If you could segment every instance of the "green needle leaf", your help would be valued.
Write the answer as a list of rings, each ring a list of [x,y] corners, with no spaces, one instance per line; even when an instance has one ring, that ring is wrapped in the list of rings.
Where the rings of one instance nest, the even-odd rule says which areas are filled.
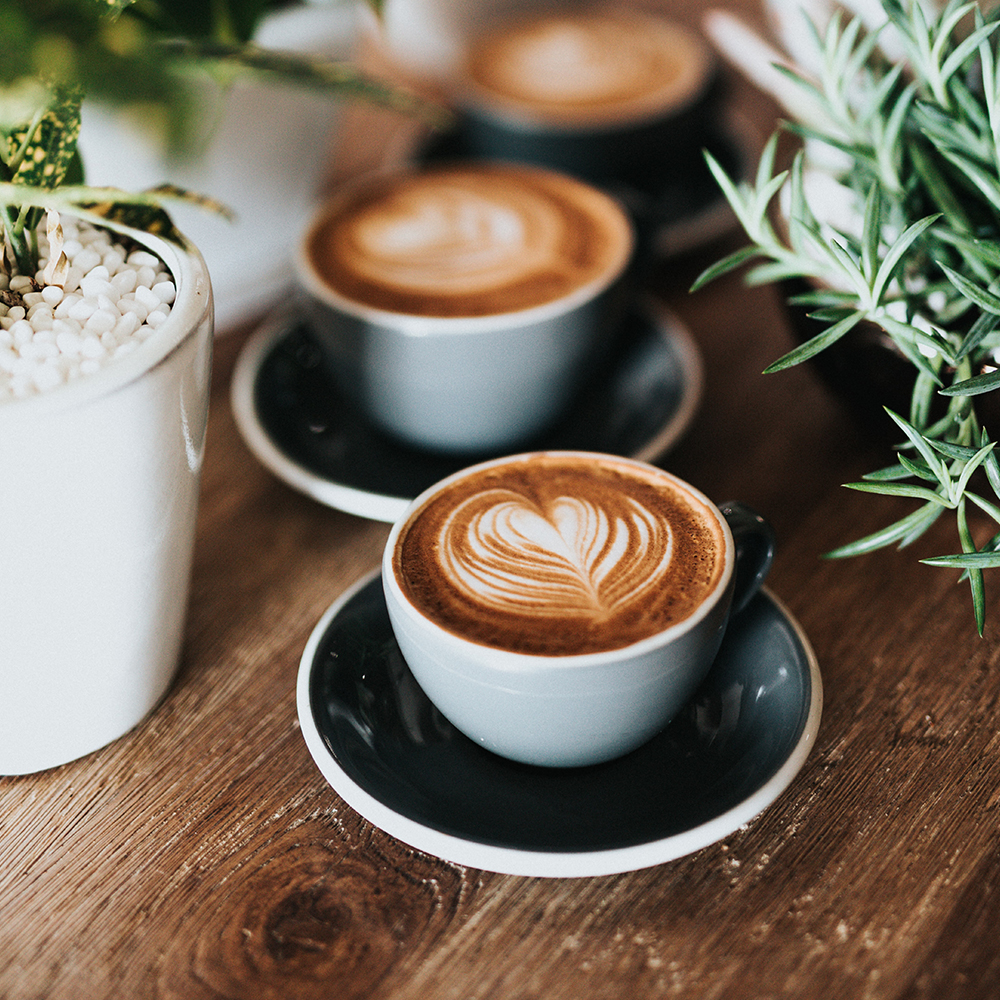
[[[765,369],[764,374],[770,374],[794,366],[814,356],[840,339],[860,322],[866,314],[861,310],[857,310],[836,324],[780,358]]]

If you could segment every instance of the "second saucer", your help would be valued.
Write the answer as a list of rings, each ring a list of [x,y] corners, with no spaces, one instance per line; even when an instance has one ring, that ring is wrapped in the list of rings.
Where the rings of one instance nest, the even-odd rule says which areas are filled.
[[[378,431],[342,394],[322,366],[309,322],[297,313],[285,313],[266,322],[242,349],[232,380],[231,402],[239,431],[256,458],[278,478],[323,504],[355,515],[388,522],[396,520],[408,503],[428,486],[480,456],[448,456],[409,447]],[[635,303],[623,322],[608,360],[576,394],[557,423],[525,444],[526,448],[595,450],[654,462],[673,446],[687,429],[701,400],[703,377],[701,356],[690,334],[677,319],[653,303]]]

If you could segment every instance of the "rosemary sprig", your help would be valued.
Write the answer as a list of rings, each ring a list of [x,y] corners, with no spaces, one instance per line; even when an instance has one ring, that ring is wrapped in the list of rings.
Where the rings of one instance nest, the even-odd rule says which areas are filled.
[[[902,434],[895,463],[846,486],[852,489],[916,501],[915,510],[885,528],[827,553],[833,559],[915,542],[946,512],[954,516],[960,552],[921,560],[926,564],[960,569],[970,586],[974,616],[981,635],[985,624],[984,570],[1000,567],[1000,531],[978,549],[968,517],[973,507],[1000,528],[1000,470],[995,441],[981,424],[975,399],[1000,387],[1000,62],[996,54],[997,12],[985,16],[977,4],[952,0],[933,16],[917,0],[882,0],[886,23],[881,30],[866,31],[860,19],[834,13],[824,31],[814,28],[820,66],[791,68],[785,74],[823,113],[807,122],[787,123],[770,138],[753,179],[735,181],[707,154],[708,165],[750,240],[748,245],[707,269],[692,286],[698,288],[734,268],[743,268],[750,284],[802,278],[812,290],[793,299],[820,323],[820,332],[768,366],[766,373],[777,372],[818,355],[863,322],[877,324],[913,368],[913,386],[908,417],[887,411]],[[779,132],[789,131],[805,142],[788,170],[775,172]],[[836,216],[816,195],[818,177],[851,211]],[[893,62],[879,49],[880,33],[892,29],[906,57]]]

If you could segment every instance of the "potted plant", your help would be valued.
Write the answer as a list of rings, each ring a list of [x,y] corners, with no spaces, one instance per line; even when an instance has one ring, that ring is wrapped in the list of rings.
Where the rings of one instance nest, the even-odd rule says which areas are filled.
[[[792,20],[785,4],[773,3],[779,27],[798,49],[797,59],[787,57],[723,13],[711,14],[706,28],[723,51],[782,102],[792,118],[784,128],[801,142],[788,170],[776,170],[777,132],[766,146],[754,178],[737,182],[709,158],[709,164],[751,243],[708,269],[695,283],[697,288],[724,272],[747,264],[749,282],[798,282],[801,289],[789,301],[818,324],[808,338],[765,370],[771,372],[837,352],[864,327],[877,329],[906,375],[904,413],[886,407],[897,435],[896,460],[848,487],[871,493],[912,498],[917,506],[906,517],[829,554],[837,558],[916,541],[943,515],[955,516],[960,552],[923,559],[926,564],[960,569],[969,582],[977,627],[982,635],[985,616],[984,570],[1000,567],[1000,533],[978,544],[969,525],[973,508],[1000,526],[1000,469],[995,440],[980,420],[988,395],[1000,385],[1000,88],[996,14],[985,15],[976,3],[951,2],[935,13],[914,0],[881,0],[881,18],[867,24],[861,15],[830,7],[826,24]],[[845,379],[864,382],[867,372],[847,366]]]
[[[164,206],[178,200],[204,204],[200,196],[169,187],[147,192],[86,187],[77,146],[82,99],[88,93],[142,102],[147,114],[180,142],[195,109],[188,83],[195,67],[226,74],[275,73],[339,93],[348,91],[404,105],[410,99],[342,66],[263,50],[247,41],[266,2],[132,4],[130,0],[53,0],[43,4],[16,0],[1,11],[4,58],[0,64],[0,518],[3,529],[0,581],[0,774],[28,773],[66,762],[102,746],[134,726],[162,697],[176,669],[183,634],[207,408],[212,332],[211,287],[203,259],[175,228]]]

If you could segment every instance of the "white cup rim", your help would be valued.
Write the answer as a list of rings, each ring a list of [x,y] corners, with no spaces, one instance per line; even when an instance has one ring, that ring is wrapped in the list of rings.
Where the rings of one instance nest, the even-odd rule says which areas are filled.
[[[426,489],[412,501],[393,524],[383,551],[382,564],[383,587],[391,589],[395,605],[414,621],[433,630],[444,642],[452,644],[457,648],[482,650],[485,655],[496,654],[502,665],[494,664],[494,669],[504,669],[514,672],[535,670],[558,663],[559,669],[582,669],[614,665],[669,645],[697,627],[729,593],[735,573],[735,542],[728,523],[718,507],[703,492],[674,474],[645,462],[627,457],[579,450],[547,450],[506,455],[471,465],[444,478]],[[400,534],[413,514],[433,496],[453,482],[493,466],[525,460],[536,455],[559,455],[620,463],[662,476],[705,505],[715,518],[722,531],[725,543],[723,572],[716,584],[695,611],[682,620],[630,644],[610,650],[573,654],[538,654],[517,652],[474,641],[442,627],[421,613],[408,598],[395,576],[393,555]]]
[[[611,194],[573,176],[547,168],[526,164],[483,160],[470,164],[465,161],[454,161],[455,166],[482,166],[486,169],[559,176],[572,183],[589,189],[611,206],[620,221],[623,237],[622,252],[603,273],[559,297],[529,308],[476,316],[415,314],[371,305],[348,297],[337,291],[321,277],[308,251],[314,233],[324,224],[336,207],[360,189],[392,176],[405,176],[425,169],[419,164],[393,165],[369,171],[350,180],[336,190],[314,213],[298,243],[294,259],[295,270],[301,287],[316,300],[337,311],[382,327],[389,327],[412,335],[477,333],[528,326],[572,311],[579,306],[592,301],[622,278],[631,264],[637,243],[634,224],[624,205]],[[449,167],[445,161],[429,169]]]

